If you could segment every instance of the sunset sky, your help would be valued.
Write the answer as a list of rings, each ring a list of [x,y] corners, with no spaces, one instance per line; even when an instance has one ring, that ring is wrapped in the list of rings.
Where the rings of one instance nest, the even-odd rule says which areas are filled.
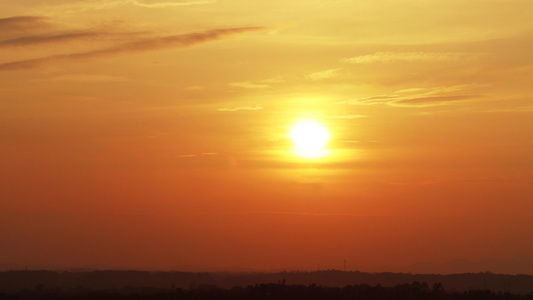
[[[46,266],[212,270],[248,268],[255,270],[341,268],[346,258],[349,270],[408,270],[406,266],[420,262],[439,263],[460,259],[475,261],[533,255],[533,4],[531,0],[329,0],[256,0],[9,0],[0,2],[0,264]],[[326,127],[330,136],[324,155],[304,158],[295,151],[290,129],[303,118]]]

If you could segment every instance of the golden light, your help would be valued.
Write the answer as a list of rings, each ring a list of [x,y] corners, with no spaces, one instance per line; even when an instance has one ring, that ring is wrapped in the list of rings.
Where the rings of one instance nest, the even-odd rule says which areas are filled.
[[[324,125],[317,121],[312,119],[300,119],[291,129],[289,135],[293,142],[295,155],[305,158],[319,158],[325,156],[328,152],[326,148],[328,142],[330,138],[330,134],[328,130]]]

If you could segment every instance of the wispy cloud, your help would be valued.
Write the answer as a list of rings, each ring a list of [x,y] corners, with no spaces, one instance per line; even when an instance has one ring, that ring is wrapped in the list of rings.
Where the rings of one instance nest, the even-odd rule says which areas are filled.
[[[392,105],[397,106],[413,106],[422,107],[442,105],[447,104],[451,102],[454,102],[474,99],[482,96],[478,95],[458,95],[456,96],[431,96],[425,97],[401,98],[391,103]]]
[[[160,8],[178,6],[182,6],[197,5],[214,3],[217,1],[213,0],[209,0],[187,1],[179,1],[173,0],[175,1],[165,1],[135,0],[132,0],[128,1],[123,1],[126,3],[130,3],[137,6],[153,8]]]
[[[328,118],[335,119],[355,119],[368,117],[366,115],[352,114],[350,115],[344,115],[332,116]]]
[[[341,104],[363,105],[388,104],[387,103],[395,101],[400,97],[399,95],[391,94],[383,94],[385,95],[381,95],[366,97],[350,99],[339,102]]]
[[[61,61],[74,60],[83,60],[137,52],[143,52],[171,48],[182,48],[192,46],[198,44],[221,39],[232,35],[265,29],[262,27],[237,27],[235,28],[225,28],[175,35],[136,38],[135,40],[106,48],[102,49],[76,53],[56,55],[40,58],[17,61],[0,64],[0,71],[11,70],[26,69],[38,67],[44,64]]]
[[[96,26],[91,26],[85,29],[69,29],[61,28],[56,24],[53,23],[51,18],[46,18],[34,16],[19,16],[10,18],[0,19],[0,48],[18,47],[23,48],[32,49],[31,46],[47,44],[57,44],[61,45],[71,41],[90,40],[97,41],[105,39],[115,40],[125,40],[137,38],[150,33],[146,32],[118,31],[120,22],[110,22]]]
[[[104,36],[108,36],[108,33],[93,31],[82,31],[78,32],[61,33],[53,34],[33,35],[9,39],[3,40],[0,41],[0,48],[13,47],[18,47],[35,45],[51,43],[58,43],[77,40],[84,39],[98,38]]]
[[[70,1],[64,4],[46,4],[39,7],[31,13],[40,14],[58,15],[56,13],[74,13],[95,10],[100,10],[111,9],[123,6],[131,5],[140,7],[151,8],[162,8],[209,4],[217,2],[214,0],[140,0],[117,0],[113,1],[105,0],[94,0],[90,1]]]
[[[345,100],[340,102],[342,104],[367,105],[385,104],[392,106],[417,107],[421,107],[438,106],[470,100],[481,97],[481,95],[465,93],[456,94],[457,91],[463,91],[476,85],[457,85],[455,86],[449,86],[429,88],[416,88],[400,90],[393,94],[389,94]]]
[[[263,109],[263,107],[259,105],[255,105],[257,106],[244,106],[228,108],[221,108],[217,109],[218,111],[227,112],[232,112],[244,110],[252,111],[261,110]]]
[[[366,55],[362,55],[348,58],[344,58],[339,61],[350,64],[359,64],[382,63],[404,62],[425,61],[445,60],[452,59],[462,59],[479,56],[481,54],[448,52],[375,52],[377,53]]]
[[[315,81],[319,80],[332,78],[338,76],[341,69],[342,68],[335,68],[337,69],[332,69],[321,71],[316,72],[312,73],[307,76],[308,78]]]
[[[248,81],[243,81],[245,82],[239,82],[231,83],[228,85],[232,86],[250,89],[252,89],[267,88],[272,87],[268,84],[262,83],[256,83]]]
[[[42,30],[50,25],[46,22],[47,18],[39,16],[16,16],[14,17],[4,18],[0,18],[0,37],[4,37],[9,36],[13,34],[22,34],[32,30]]]
[[[287,78],[279,77],[273,77],[275,78],[270,78],[266,79],[251,81],[236,82],[230,83],[228,84],[231,86],[250,89],[254,89],[271,88],[272,84],[284,82]]]
[[[476,183],[495,182],[516,182],[521,180],[521,178],[516,176],[486,176],[484,177],[472,178],[468,178],[449,180],[450,183]]]
[[[124,77],[106,75],[98,74],[67,74],[65,75],[61,75],[43,79],[39,79],[39,81],[63,82],[81,82],[85,83],[98,82],[121,82],[128,81],[128,79]]]
[[[218,155],[218,153],[214,152],[203,152],[205,153],[188,154],[184,154],[178,155],[178,158],[190,158],[194,157],[205,156]]]
[[[362,98],[346,100],[341,102],[343,104],[371,105],[382,104],[393,106],[418,107],[422,107],[437,106],[468,100],[475,98],[481,97],[481,95],[465,95],[443,96],[430,96],[418,95],[404,96],[391,94],[393,95],[384,95]]]

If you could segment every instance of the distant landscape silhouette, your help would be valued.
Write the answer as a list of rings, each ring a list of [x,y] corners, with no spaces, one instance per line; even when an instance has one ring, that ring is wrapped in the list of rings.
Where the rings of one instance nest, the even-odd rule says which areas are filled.
[[[503,275],[486,272],[444,275],[429,274],[381,273],[350,272],[334,270],[307,272],[249,273],[203,273],[181,272],[117,271],[67,272],[46,271],[9,271],[0,273],[0,299],[73,298],[85,299],[124,298],[133,297],[137,299],[365,299],[533,299],[533,275]]]

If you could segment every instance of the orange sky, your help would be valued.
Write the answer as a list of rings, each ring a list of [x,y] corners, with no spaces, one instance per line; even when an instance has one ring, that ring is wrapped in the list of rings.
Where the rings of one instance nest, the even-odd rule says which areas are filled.
[[[345,1],[145,0],[51,1],[23,0],[0,2],[0,264],[38,264],[63,267],[94,266],[167,269],[198,265],[213,269],[251,268],[256,270],[342,268],[346,258],[349,268],[373,271],[425,262],[439,263],[457,259],[504,259],[533,254],[533,53],[533,15],[531,0],[381,0]],[[294,155],[288,134],[293,123],[302,118],[317,119],[330,130],[329,156],[308,160]]]

